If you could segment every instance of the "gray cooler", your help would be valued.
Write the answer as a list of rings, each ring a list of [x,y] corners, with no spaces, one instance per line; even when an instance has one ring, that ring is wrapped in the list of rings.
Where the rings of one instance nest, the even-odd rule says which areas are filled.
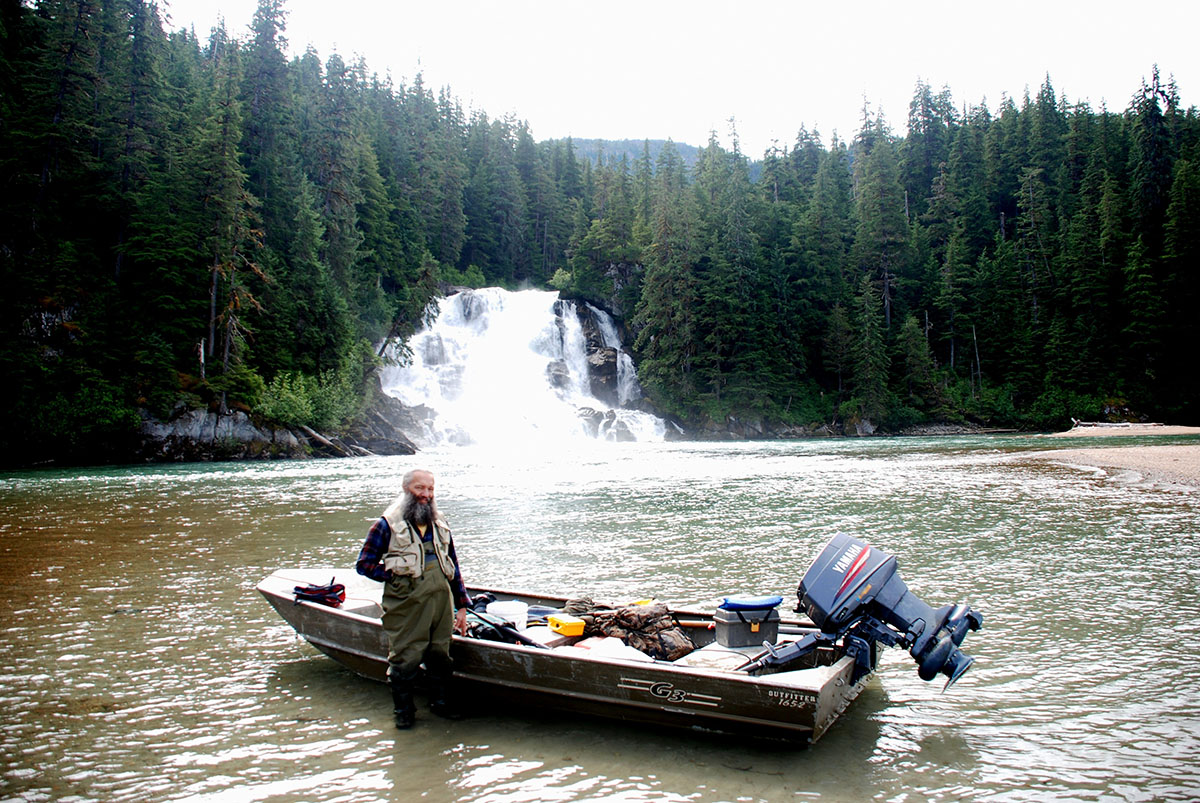
[[[727,609],[719,606],[714,613],[716,639],[720,645],[728,647],[760,646],[764,641],[774,643],[778,637],[780,614],[776,608],[742,609]]]

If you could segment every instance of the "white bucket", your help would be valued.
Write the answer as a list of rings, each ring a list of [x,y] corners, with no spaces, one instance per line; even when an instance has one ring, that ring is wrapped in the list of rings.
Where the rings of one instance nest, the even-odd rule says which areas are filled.
[[[490,615],[502,618],[515,625],[519,631],[525,631],[527,623],[528,603],[517,600],[491,602],[486,607],[486,612]]]

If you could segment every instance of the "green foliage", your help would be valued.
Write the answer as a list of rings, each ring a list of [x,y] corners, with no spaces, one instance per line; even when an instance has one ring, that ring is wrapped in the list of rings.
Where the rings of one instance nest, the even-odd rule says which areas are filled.
[[[131,431],[141,421],[135,409],[124,400],[121,389],[103,380],[98,380],[93,384],[89,384],[87,392],[69,395],[56,394],[38,409],[33,422],[38,432],[51,440],[55,453],[77,459],[99,452],[120,450]]]
[[[572,285],[572,274],[559,267],[555,272],[548,283],[551,288],[560,291],[567,291]]]
[[[269,420],[291,427],[310,426],[314,423],[314,408],[311,395],[309,378],[297,372],[283,371],[276,375],[266,388],[260,399],[255,411]]]
[[[887,381],[890,359],[885,347],[883,318],[885,306],[879,290],[867,274],[863,274],[860,282],[856,303],[851,345],[852,375],[851,387],[857,416],[877,423],[883,419],[888,410],[888,394]]]
[[[270,420],[289,427],[307,426],[319,430],[336,427],[357,411],[359,402],[358,390],[345,374],[331,371],[318,378],[295,372],[280,372],[266,387],[254,411]]]
[[[1070,428],[1072,424],[1072,419],[1085,420],[1104,420],[1104,397],[1092,394],[1082,394],[1059,387],[1052,387],[1043,392],[1022,416],[1024,426],[1034,430],[1057,431]]]
[[[487,281],[479,267],[475,265],[470,265],[461,271],[449,266],[442,266],[441,271],[441,280],[449,285],[476,288],[485,286]]]
[[[834,394],[828,392],[814,381],[808,380],[793,388],[793,394],[784,399],[783,406],[778,419],[784,423],[816,429],[834,420]]]
[[[273,422],[291,427],[307,426],[317,430],[337,430],[361,411],[365,396],[364,381],[369,369],[378,363],[368,344],[364,341],[347,353],[339,366],[316,375],[293,371],[279,371],[263,389],[253,407],[254,412]]]
[[[930,420],[924,411],[909,405],[896,398],[888,405],[882,425],[887,431],[900,431]]]
[[[312,403],[314,428],[335,428],[342,424],[360,409],[361,390],[346,374],[338,372],[326,372],[309,395]]]
[[[258,404],[265,390],[265,384],[262,378],[252,369],[244,365],[237,365],[222,373],[207,380],[206,387],[214,396],[223,397],[227,405],[252,409]]]
[[[1017,393],[1011,384],[993,385],[985,381],[981,387],[972,380],[965,377],[954,378],[945,384],[944,391],[949,400],[950,409],[954,411],[945,418],[951,421],[962,420],[999,427],[1015,427],[1023,424],[1014,401]]]
[[[905,318],[897,338],[897,344],[903,369],[902,386],[905,392],[904,403],[921,410],[939,413],[944,411],[944,401],[940,395],[935,376],[935,370],[928,342],[915,316],[909,314]]]

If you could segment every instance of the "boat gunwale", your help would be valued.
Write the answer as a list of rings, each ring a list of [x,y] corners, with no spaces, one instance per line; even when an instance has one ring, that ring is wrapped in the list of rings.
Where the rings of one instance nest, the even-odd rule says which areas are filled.
[[[549,601],[563,603],[570,601],[573,597],[477,586],[467,586],[468,593],[489,593],[497,596],[498,601],[513,599],[524,601]],[[677,621],[680,614],[695,618],[696,622],[710,624],[715,621],[715,613],[687,607],[677,607],[667,604],[668,611]],[[780,626],[797,627],[807,630],[817,630],[816,626],[810,620],[786,617],[780,617],[779,622]],[[343,615],[355,615],[377,620],[379,617],[366,616],[344,608],[329,606],[301,599],[297,604],[316,605],[320,608],[333,610]],[[275,579],[289,583],[302,581],[287,580],[279,574],[284,570],[277,570],[256,584],[256,590],[265,595],[264,585],[270,580]],[[293,597],[293,591],[279,592],[278,596],[289,598]],[[329,569],[301,571],[320,571],[324,575]]]
[[[841,662],[852,659],[840,655],[832,662],[802,669],[756,676],[727,669],[681,664],[651,657],[647,660],[622,658],[618,656],[590,655],[559,651],[548,647],[468,637],[455,633],[451,640],[470,649],[493,650],[532,655],[560,660],[573,660],[591,664],[599,663],[618,667],[640,667],[654,671],[721,680],[739,684],[776,686],[819,693],[834,675],[841,673],[833,671]],[[377,616],[370,616],[353,611],[307,600],[292,600],[293,593],[263,587],[273,574],[259,583],[255,588],[265,597],[272,597],[293,607],[307,608],[324,617],[348,619],[375,629],[382,629],[382,620]],[[381,659],[378,654],[352,648],[344,643],[300,632],[279,606],[274,606],[281,617],[298,635],[315,646],[317,641],[332,649],[374,661]],[[549,595],[523,594],[506,590],[478,588],[474,590],[528,599],[552,600],[569,599]],[[706,622],[713,621],[713,614],[682,608],[668,608],[672,614],[686,613]],[[796,683],[796,673],[814,673],[826,675],[819,683]],[[477,682],[490,682],[480,677]],[[543,687],[529,687],[544,691]]]

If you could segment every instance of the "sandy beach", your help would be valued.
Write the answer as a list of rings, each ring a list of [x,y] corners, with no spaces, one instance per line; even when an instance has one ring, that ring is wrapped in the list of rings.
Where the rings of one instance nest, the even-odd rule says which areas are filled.
[[[1094,448],[1071,448],[1032,453],[1028,457],[1056,462],[1090,466],[1111,470],[1134,471],[1150,482],[1189,486],[1200,490],[1200,442],[1193,444],[1147,444],[1142,441],[1136,444],[1124,445],[1117,444]],[[1080,426],[1047,437],[1056,438],[1105,437],[1107,438],[1200,435],[1200,427],[1160,425],[1132,425],[1128,426]]]

